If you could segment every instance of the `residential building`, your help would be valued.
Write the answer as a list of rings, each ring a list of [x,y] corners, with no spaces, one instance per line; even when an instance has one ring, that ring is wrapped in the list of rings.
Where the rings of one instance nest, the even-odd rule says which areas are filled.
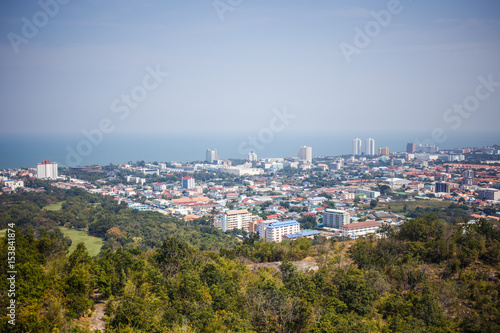
[[[438,152],[439,151],[439,147],[432,145],[427,144],[425,145],[420,144],[416,146],[416,152],[433,154]]]
[[[300,223],[294,220],[289,220],[287,221],[275,222],[267,225],[265,228],[265,238],[270,241],[275,242],[281,242],[286,235],[296,234],[296,233],[300,232]]]
[[[298,153],[298,156],[300,160],[303,160],[310,163],[312,162],[312,147],[302,146],[301,146]]]
[[[140,183],[142,186],[145,182],[145,178],[135,177],[131,176],[127,176],[126,178],[127,182],[131,182]]]
[[[37,164],[37,178],[42,179],[57,179],[58,177],[58,164],[45,160],[44,162],[40,163]]]
[[[435,185],[435,193],[449,193],[450,191],[450,184],[445,182],[437,182]]]
[[[360,155],[361,153],[362,143],[361,139],[357,138],[356,138],[352,140],[352,149],[353,155]]]
[[[206,162],[212,164],[216,161],[218,160],[217,151],[216,149],[207,149],[206,154]]]
[[[348,211],[331,209],[326,209],[323,215],[323,226],[327,227],[338,228],[341,226],[345,225],[350,223],[350,214]]]
[[[251,162],[257,161],[257,154],[252,151],[249,153],[248,154],[248,160]]]
[[[249,232],[249,225],[252,220],[252,215],[245,208],[240,210],[234,210],[228,211],[222,215],[221,220],[221,228],[224,232],[229,230],[236,229],[241,229]]]
[[[150,175],[154,174],[159,175],[159,169],[154,168],[138,167],[135,171],[136,173],[140,173],[146,175]]]
[[[356,194],[365,194],[367,198],[371,199],[375,199],[380,196],[380,192],[379,191],[375,191],[366,189],[365,189],[360,188],[356,189]]]
[[[375,155],[375,143],[374,139],[370,138],[367,138],[365,142],[365,154],[371,156]]]
[[[406,150],[407,153],[412,154],[416,152],[416,144],[414,143],[407,143]]]
[[[6,179],[8,180],[3,180],[3,186],[6,187],[10,188],[11,190],[15,190],[15,189],[24,187],[24,181],[22,180],[14,180]]]
[[[195,180],[193,177],[187,176],[182,178],[182,189],[194,189],[195,187]]]
[[[220,171],[232,174],[239,176],[242,176],[249,175],[249,176],[262,174],[264,173],[264,169],[252,168],[248,168],[242,167],[236,166],[238,167],[229,167],[224,169],[220,169]]]
[[[484,188],[478,190],[478,198],[481,200],[488,200],[499,201],[500,199],[500,190],[492,188]]]
[[[278,220],[272,219],[270,220],[260,221],[259,225],[258,223],[258,229],[257,227],[258,234],[261,238],[265,238],[265,230],[268,225],[272,223],[278,222]]]
[[[339,228],[342,235],[342,237],[349,237],[353,239],[371,234],[376,234],[382,224],[373,220],[369,220],[369,221],[353,223],[344,225]]]
[[[462,175],[463,176],[462,183],[464,185],[473,185],[474,174],[474,170],[465,170]]]
[[[389,155],[389,148],[387,147],[383,147],[385,148],[379,148],[378,151],[378,155]]]
[[[158,182],[154,182],[156,183],[153,183],[153,190],[155,191],[159,191],[166,190],[167,187],[165,183]]]

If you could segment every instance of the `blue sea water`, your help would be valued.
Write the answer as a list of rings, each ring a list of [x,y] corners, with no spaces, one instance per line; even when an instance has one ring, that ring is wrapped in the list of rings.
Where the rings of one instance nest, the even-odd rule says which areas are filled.
[[[142,160],[151,162],[176,161],[183,162],[204,160],[206,148],[216,148],[221,159],[236,158],[246,158],[251,145],[249,137],[258,138],[259,132],[254,133],[206,134],[172,134],[150,135],[104,134],[101,142],[92,143],[83,135],[48,135],[32,134],[28,135],[14,134],[9,135],[5,134],[0,135],[0,169],[26,167],[35,167],[37,163],[46,160],[57,162],[61,166],[91,165],[95,164],[100,165],[116,164]],[[430,133],[400,132],[343,133],[330,132],[332,133],[275,133],[272,138],[260,136],[265,142],[258,140],[258,144],[252,147],[259,157],[296,157],[300,146],[304,145],[313,147],[313,156],[335,156],[351,153],[352,139],[359,136],[363,141],[370,136],[375,140],[376,149],[388,146],[391,152],[404,151],[407,142],[425,143],[427,138],[431,138]],[[500,144],[500,133],[455,133],[448,135],[447,139],[439,144],[439,148],[475,147]]]

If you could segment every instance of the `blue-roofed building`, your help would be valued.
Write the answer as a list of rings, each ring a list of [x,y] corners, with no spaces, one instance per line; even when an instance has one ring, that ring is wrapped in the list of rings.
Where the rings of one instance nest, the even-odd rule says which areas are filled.
[[[312,238],[317,235],[321,235],[320,231],[314,230],[302,230],[304,231],[300,231],[297,233],[284,236],[288,239],[293,240],[298,239],[304,237],[308,238]]]
[[[289,221],[274,222],[266,226],[264,232],[265,238],[270,241],[277,242],[281,242],[286,235],[294,234],[300,232],[300,223],[294,220],[287,220]]]

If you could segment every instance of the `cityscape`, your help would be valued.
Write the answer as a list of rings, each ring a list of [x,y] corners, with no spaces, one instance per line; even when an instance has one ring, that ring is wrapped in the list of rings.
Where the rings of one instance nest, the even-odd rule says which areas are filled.
[[[186,220],[209,219],[212,226],[224,232],[237,230],[241,239],[250,232],[272,242],[321,235],[329,238],[334,236],[352,239],[370,234],[378,236],[382,225],[400,225],[408,216],[373,209],[380,202],[386,203],[422,200],[435,200],[469,204],[472,208],[500,204],[500,146],[441,150],[436,146],[408,143],[405,152],[390,152],[387,147],[379,148],[375,154],[375,139],[367,138],[363,149],[362,140],[356,137],[352,142],[351,156],[313,157],[313,147],[300,146],[296,157],[259,158],[252,150],[246,160],[220,160],[216,148],[207,149],[204,161],[185,163],[171,162],[140,162],[111,166],[90,166],[59,168],[57,162],[44,161],[37,164],[36,168],[1,170],[4,193],[36,190],[24,185],[26,179],[51,180],[51,185],[62,189],[81,188],[91,193],[112,197],[119,204],[124,201],[130,208],[143,211],[154,211]],[[72,176],[73,173],[102,175],[104,177],[91,182]],[[300,220],[312,216],[315,230],[302,230]],[[198,173],[211,175],[206,182],[196,178]],[[499,215],[482,216],[498,221]],[[480,216],[471,212],[469,222]],[[316,184],[311,178],[321,179]],[[332,206],[338,209],[325,208]]]
[[[0,332],[21,333],[349,333],[500,333],[500,2],[486,0],[451,0],[433,1],[391,0],[247,1],[243,0],[135,1],[3,0],[0,4],[0,265]]]

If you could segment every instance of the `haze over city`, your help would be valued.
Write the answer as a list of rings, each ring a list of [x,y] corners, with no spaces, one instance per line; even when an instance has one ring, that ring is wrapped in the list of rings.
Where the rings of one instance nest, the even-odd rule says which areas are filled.
[[[423,140],[436,126],[448,134],[479,132],[498,133],[500,92],[496,91],[500,82],[499,3],[490,1],[448,1],[271,1],[166,1],[78,1],[60,2],[42,7],[35,1],[3,1],[1,5],[0,28],[3,37],[0,44],[2,97],[0,101],[1,117],[0,132],[7,134],[76,134],[98,127],[103,117],[114,121],[113,134],[208,133],[255,133],[269,125],[274,109],[286,107],[296,118],[282,131],[288,133],[362,133],[368,131],[421,131]],[[459,113],[452,110],[446,117],[445,112],[474,93],[482,78],[493,83],[488,97],[481,100],[474,112]],[[145,96],[140,94],[126,113],[115,110],[124,105],[123,96],[132,94],[151,72],[161,73],[158,81],[151,81]]]

